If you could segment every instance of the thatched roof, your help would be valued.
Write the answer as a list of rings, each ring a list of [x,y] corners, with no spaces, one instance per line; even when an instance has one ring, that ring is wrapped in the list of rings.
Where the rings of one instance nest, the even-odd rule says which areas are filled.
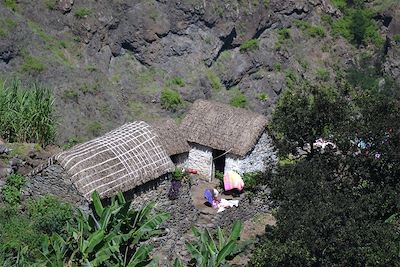
[[[133,122],[122,126],[98,138],[76,146],[53,157],[67,172],[71,177],[72,182],[83,195],[86,199],[90,199],[93,191],[97,190],[101,197],[109,197],[120,191],[126,191],[143,184],[173,170],[174,166],[171,160],[162,146],[158,136],[155,134],[150,125],[144,122]]]
[[[211,101],[197,100],[192,106],[190,110],[182,122],[180,127],[181,131],[186,135],[186,140],[216,149],[226,151],[230,151],[230,153],[242,156],[249,152],[253,147],[264,130],[267,124],[267,120],[265,116],[244,109],[232,107],[221,103]]]
[[[167,119],[158,121],[149,123],[153,128],[156,133],[160,138],[161,143],[164,147],[168,155],[170,156],[189,152],[190,147],[186,141],[184,136],[180,130],[178,125],[176,124],[174,120],[170,119]]]

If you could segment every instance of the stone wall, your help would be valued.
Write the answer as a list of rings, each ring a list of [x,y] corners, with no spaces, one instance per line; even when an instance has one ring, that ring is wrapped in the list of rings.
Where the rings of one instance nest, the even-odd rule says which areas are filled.
[[[213,162],[212,149],[208,147],[197,144],[191,144],[191,151],[190,149],[188,160],[187,167],[198,171],[199,174],[205,177],[209,178],[212,176]]]
[[[265,171],[269,167],[275,165],[278,159],[277,160],[276,152],[272,140],[269,136],[267,132],[264,132],[251,152],[243,157],[239,157],[231,154],[227,154],[225,164],[225,172],[233,170],[241,174],[249,172],[261,172]]]
[[[28,177],[27,186],[23,193],[27,196],[34,197],[38,197],[50,194],[54,195],[58,197],[62,200],[70,203],[80,208],[85,211],[89,211],[89,203],[79,192],[69,178],[69,176],[63,168],[63,167],[57,164],[53,164],[44,169],[41,173]]]

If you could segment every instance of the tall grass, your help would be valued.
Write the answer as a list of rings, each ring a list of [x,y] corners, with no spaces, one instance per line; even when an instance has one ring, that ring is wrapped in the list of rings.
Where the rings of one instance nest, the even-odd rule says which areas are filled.
[[[0,136],[10,142],[31,142],[38,143],[42,145],[46,145],[54,141],[56,131],[55,122],[55,118],[53,110],[54,98],[51,92],[47,89],[39,85],[33,84],[28,88],[24,88],[19,80],[12,80],[14,81],[0,83]]]

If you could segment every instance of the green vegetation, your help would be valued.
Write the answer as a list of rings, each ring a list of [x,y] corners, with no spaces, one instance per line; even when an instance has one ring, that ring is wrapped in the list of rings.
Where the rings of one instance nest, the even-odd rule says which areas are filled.
[[[164,213],[155,212],[153,203],[146,205],[140,210],[130,209],[130,203],[126,201],[121,193],[111,199],[108,205],[102,205],[98,193],[93,193],[93,214],[87,215],[79,210],[75,211],[70,205],[61,202],[53,196],[47,196],[34,200],[29,200],[27,213],[21,207],[17,208],[5,207],[0,209],[0,265],[5,266],[29,266],[82,266],[87,264],[91,266],[147,266],[156,263],[148,256],[153,247],[142,243],[152,237],[159,234],[158,226],[170,217]]]
[[[0,86],[0,136],[11,142],[25,142],[38,143],[46,145],[54,141],[55,134],[56,122],[53,109],[54,98],[49,90],[41,86],[34,84],[25,89],[22,85],[20,81],[15,80],[11,82],[3,82]]]
[[[102,131],[103,127],[101,123],[97,121],[92,121],[94,122],[90,122],[87,126],[87,128],[86,128],[88,133],[94,136],[99,136],[101,133],[101,129]]]
[[[15,0],[4,0],[4,2],[5,6],[13,11],[17,11],[18,6],[17,5],[17,1]]]
[[[343,1],[336,1],[336,3],[343,11],[345,15],[341,18],[333,22],[332,25],[333,32],[342,36],[347,39],[358,47],[371,43],[380,48],[383,45],[384,41],[378,30],[377,26],[373,19],[373,12],[367,9],[362,8],[363,4],[356,4],[350,5]]]
[[[209,80],[213,89],[217,91],[221,89],[223,86],[220,79],[213,71],[209,70],[207,73],[207,77]]]
[[[81,8],[78,8],[74,14],[76,18],[81,19],[86,18],[92,14],[90,13],[92,13],[90,9],[83,7],[79,7]]]
[[[273,66],[274,71],[279,72],[280,72],[282,68],[281,64],[277,63],[276,62]]]
[[[180,77],[175,77],[167,81],[166,86],[169,87],[173,87],[177,86],[180,87],[184,87],[185,85],[185,84],[184,80]]]
[[[243,108],[244,108],[248,105],[248,101],[246,96],[241,92],[238,90],[232,97],[230,100],[230,105],[234,107]]]
[[[308,22],[303,20],[296,20],[294,23],[296,26],[311,37],[318,37],[322,38],[326,36],[325,31],[321,26],[316,26],[312,25]]]
[[[393,40],[398,43],[400,43],[400,34],[396,34],[393,36]]]
[[[27,72],[32,74],[41,72],[45,70],[46,69],[46,65],[44,64],[42,59],[40,57],[36,57],[26,53],[24,53],[23,56],[24,62],[21,67],[22,71]]]
[[[224,235],[223,231],[218,227],[217,234],[215,238],[212,237],[210,233],[207,229],[201,231],[195,227],[192,228],[193,234],[198,239],[194,242],[186,242],[186,246],[192,257],[192,259],[196,266],[211,266],[216,267],[221,266],[225,266],[226,262],[226,258],[232,255],[237,247],[242,226],[241,222],[236,221],[233,226],[230,234],[228,237]]]
[[[78,144],[82,142],[83,141],[79,138],[75,137],[70,137],[63,145],[62,147],[64,151],[65,150],[69,149]]]
[[[44,0],[44,2],[46,6],[49,10],[55,10],[57,7],[57,5],[59,1],[57,0]]]
[[[259,43],[258,39],[250,39],[240,45],[240,51],[242,52],[246,52],[255,50],[259,49]]]
[[[266,93],[262,93],[264,92],[260,93],[259,93],[256,98],[261,101],[266,102],[264,101],[268,101],[269,97],[270,96]]]
[[[9,35],[16,27],[17,24],[13,19],[9,18],[0,18],[0,37],[5,37]]]
[[[328,70],[324,68],[320,68],[316,70],[316,76],[317,80],[319,80],[325,82],[329,81],[330,77],[330,74]]]
[[[75,90],[69,89],[70,90],[65,90],[63,94],[63,98],[65,99],[69,99],[75,101],[75,103],[78,99],[79,94]]]
[[[6,184],[2,187],[1,191],[3,196],[3,201],[7,204],[13,206],[14,206],[20,203],[21,197],[21,191],[26,182],[25,178],[19,175],[13,174],[8,177],[7,176]]]
[[[172,111],[176,111],[178,109],[183,106],[183,101],[179,92],[176,91],[168,88],[166,88],[161,91],[161,105],[164,109]]]
[[[259,173],[255,172],[250,172],[248,173],[244,173],[242,176],[245,186],[245,190],[248,191],[252,192],[256,191],[258,185],[263,184],[261,181],[262,177],[263,176]]]
[[[389,94],[389,89],[381,90],[352,88],[342,77],[338,76],[338,84],[315,87],[305,86],[285,91],[272,115],[271,128],[274,137],[278,140],[277,147],[282,158],[290,159],[288,164],[280,164],[270,177],[268,184],[272,190],[271,197],[278,208],[276,212],[277,226],[266,226],[266,233],[257,246],[249,266],[287,266],[396,266],[400,261],[399,248],[398,218],[393,224],[385,223],[388,218],[393,219],[399,211],[398,205],[400,182],[397,178],[400,174],[400,167],[397,163],[400,159],[400,133],[394,129],[400,129],[400,111],[399,98]],[[311,146],[319,137],[334,143],[338,147],[321,151]],[[360,140],[366,143],[366,146],[359,146]]]
[[[263,0],[264,7],[268,9],[270,0]]]
[[[275,49],[278,50],[280,50],[282,46],[285,42],[291,38],[290,35],[290,29],[288,28],[282,28],[278,30],[278,39],[275,45]]]

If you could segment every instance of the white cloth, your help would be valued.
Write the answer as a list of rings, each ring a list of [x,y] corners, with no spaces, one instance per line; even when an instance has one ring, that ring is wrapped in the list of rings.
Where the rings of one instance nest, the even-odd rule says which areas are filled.
[[[224,211],[226,208],[230,208],[236,206],[234,207],[238,207],[239,200],[231,200],[221,199],[220,203],[218,205],[218,209],[217,213]]]

